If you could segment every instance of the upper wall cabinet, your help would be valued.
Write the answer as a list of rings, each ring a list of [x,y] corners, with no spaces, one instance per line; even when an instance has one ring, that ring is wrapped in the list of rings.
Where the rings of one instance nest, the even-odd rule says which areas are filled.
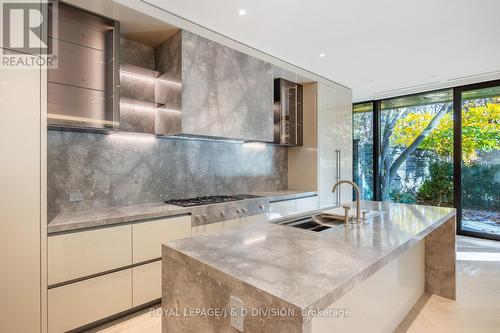
[[[303,95],[303,86],[299,84],[280,78],[274,80],[274,143],[282,145],[293,146],[301,146],[303,141],[303,125],[302,127],[303,111],[302,103]]]
[[[64,127],[100,130],[112,130],[118,127],[119,120],[118,100],[113,97],[118,96],[119,82],[115,57],[118,51],[117,40],[119,25],[116,21],[110,20],[75,8],[59,2],[57,23],[58,39],[58,68],[48,69],[48,126],[53,127]],[[56,37],[49,34],[49,38]]]
[[[154,48],[138,43],[122,39],[120,76],[121,80],[121,99],[120,103],[121,115],[121,130],[169,136],[186,136],[220,138],[253,141],[273,142],[273,72],[270,64],[189,32],[180,30]]]

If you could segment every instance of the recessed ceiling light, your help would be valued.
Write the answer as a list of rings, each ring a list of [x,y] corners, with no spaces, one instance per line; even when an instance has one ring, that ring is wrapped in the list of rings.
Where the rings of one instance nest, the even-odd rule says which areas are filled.
[[[246,15],[246,10],[245,9],[241,9],[238,11],[238,15],[242,16]]]
[[[327,56],[326,55],[325,53],[322,53],[318,56],[323,57]]]

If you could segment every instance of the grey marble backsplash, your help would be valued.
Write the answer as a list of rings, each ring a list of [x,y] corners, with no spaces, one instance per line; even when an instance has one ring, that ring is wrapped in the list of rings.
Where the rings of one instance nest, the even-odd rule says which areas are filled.
[[[48,211],[50,215],[62,212],[86,210],[160,201],[175,198],[184,198],[207,195],[243,193],[287,189],[287,148],[270,145],[237,143],[158,138],[146,135],[120,134],[104,134],[52,131],[48,132]],[[84,198],[80,201],[71,201],[70,197],[79,199]]]

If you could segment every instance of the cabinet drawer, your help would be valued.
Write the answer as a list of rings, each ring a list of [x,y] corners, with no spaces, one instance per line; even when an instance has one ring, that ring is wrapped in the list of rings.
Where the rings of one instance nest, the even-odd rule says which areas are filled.
[[[132,264],[131,225],[123,226],[58,235],[48,237],[48,283],[50,285],[126,266]]]
[[[147,222],[139,223],[133,225],[133,263],[137,263],[158,258],[161,258],[161,244],[167,241],[189,237],[191,236],[191,216],[184,216],[169,218],[155,220]]]
[[[297,214],[315,210],[318,209],[318,199],[317,195],[312,197],[302,198],[296,200],[296,212]]]
[[[274,202],[270,203],[269,214],[269,216],[271,220],[292,215],[296,213],[296,200],[288,200],[286,201]]]
[[[135,307],[154,300],[161,298],[162,289],[161,288],[162,284],[161,267],[161,260],[155,262],[139,266],[133,267],[133,306]]]
[[[65,332],[107,317],[128,309],[132,308],[132,294],[131,290],[132,282],[132,269],[128,269],[63,286],[48,290],[48,333],[55,333]]]

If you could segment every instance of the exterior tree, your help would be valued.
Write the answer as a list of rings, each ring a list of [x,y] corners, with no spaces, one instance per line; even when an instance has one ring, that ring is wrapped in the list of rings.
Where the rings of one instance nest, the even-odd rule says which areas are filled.
[[[381,152],[380,163],[382,170],[381,178],[382,186],[382,196],[383,200],[387,200],[390,193],[390,185],[396,176],[398,170],[406,159],[413,153],[432,132],[436,128],[443,117],[451,110],[452,103],[442,103],[423,106],[410,107],[388,110],[384,115],[384,126],[382,130]],[[397,143],[393,137],[393,133],[396,137],[407,136],[412,138],[405,141],[404,149],[396,159],[391,160],[390,156],[391,144]],[[427,118],[427,122],[420,122],[418,118],[414,119],[413,115],[424,114],[427,113],[432,116]],[[420,126],[415,132],[411,128],[417,127],[417,122]]]
[[[382,193],[384,201],[388,198],[391,184],[397,174],[398,170],[408,157],[418,149],[431,150],[446,161],[451,162],[453,155],[453,116],[451,111],[452,103],[442,103],[429,105],[402,108],[384,111],[384,127],[382,131],[382,148],[381,155],[382,177]],[[500,98],[491,98],[480,101],[476,100],[472,103],[467,103],[463,106],[464,110],[462,120],[462,146],[464,163],[468,165],[473,164],[478,158],[478,151],[500,150]],[[403,151],[392,161],[390,155],[391,146],[403,147]]]

